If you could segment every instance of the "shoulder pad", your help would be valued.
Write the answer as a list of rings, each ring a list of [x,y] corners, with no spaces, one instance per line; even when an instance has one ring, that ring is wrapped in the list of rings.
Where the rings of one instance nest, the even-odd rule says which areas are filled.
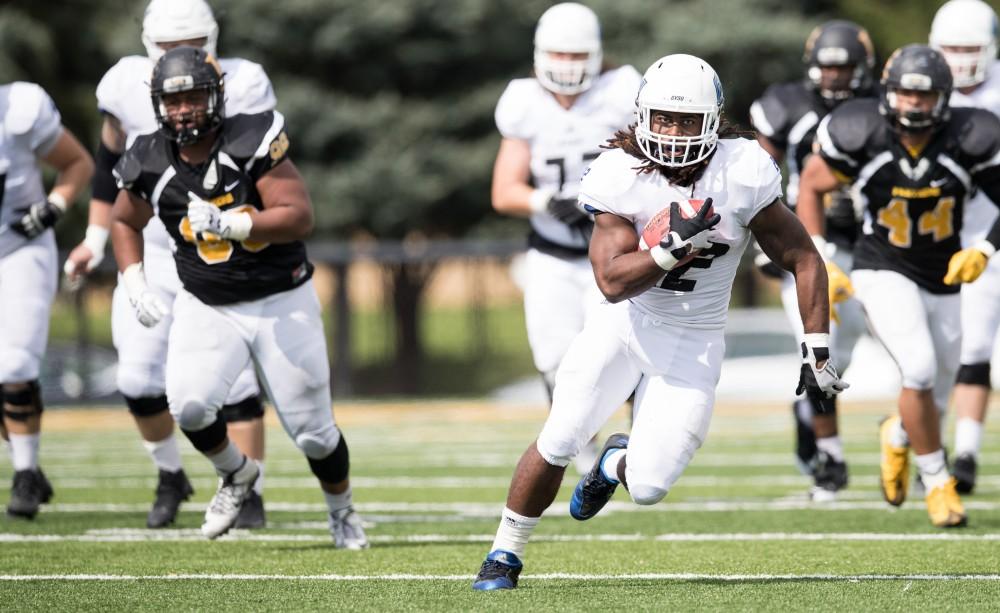
[[[122,58],[104,74],[96,89],[96,96],[99,110],[117,116],[121,113],[118,107],[119,101],[129,96],[133,89],[140,86],[146,87],[150,80],[154,63],[146,56],[133,55]]]
[[[613,108],[622,113],[624,120],[623,126],[629,124],[634,123],[635,103],[642,78],[635,68],[630,65],[625,65],[604,73],[607,78],[606,83],[599,84],[606,89],[608,103],[613,105]]]
[[[804,89],[800,81],[772,84],[758,100],[754,102],[751,108],[751,119],[755,128],[770,139],[782,142],[787,140],[789,131],[798,120],[811,110],[811,103],[808,92]]]
[[[603,152],[592,161],[589,167],[584,173],[580,187],[579,196],[581,202],[592,212],[617,212],[614,208],[614,201],[632,187],[638,176],[638,171],[634,169],[644,162],[617,148]]]
[[[874,133],[885,125],[885,120],[878,111],[878,101],[873,98],[848,100],[840,105],[828,116],[827,131],[834,146],[843,153],[851,154],[861,151]]]
[[[531,109],[534,105],[542,91],[540,86],[535,79],[524,78],[512,80],[501,96],[496,106],[495,115],[496,124],[502,136],[506,138],[530,139],[536,131],[532,117]]]
[[[226,116],[233,116],[239,114],[253,114],[275,109],[276,100],[270,79],[261,65],[241,58],[227,58],[219,61],[224,74],[224,82],[226,97]]]
[[[972,158],[992,157],[1000,147],[1000,118],[988,111],[976,108],[953,108],[949,128],[957,137],[962,153]]]
[[[138,136],[131,146],[125,152],[114,167],[113,172],[119,188],[130,189],[142,174],[144,168],[155,162],[150,157],[154,150],[155,144],[160,136],[156,133]]]
[[[267,111],[260,113],[249,115],[244,114],[227,117],[223,124],[222,137],[224,141],[223,150],[236,159],[248,160],[262,157],[268,153],[270,144],[284,128],[284,117],[279,111]]]
[[[3,119],[5,128],[10,134],[23,135],[32,130],[41,115],[48,110],[44,105],[50,105],[54,110],[54,104],[46,92],[38,84],[18,81],[10,84],[6,116]]]

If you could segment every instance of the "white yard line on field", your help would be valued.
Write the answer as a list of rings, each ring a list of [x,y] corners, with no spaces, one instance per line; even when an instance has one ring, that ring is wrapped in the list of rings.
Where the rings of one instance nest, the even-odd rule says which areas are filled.
[[[533,542],[714,542],[767,541],[883,542],[887,541],[902,542],[1000,542],[1000,534],[959,534],[942,532],[921,534],[897,533],[678,533],[653,536],[631,534],[534,535]],[[84,534],[57,535],[53,534],[23,534],[0,533],[0,543],[42,543],[87,542],[122,543],[135,542],[205,542],[204,538],[198,529],[177,529],[155,530],[131,528],[89,530]],[[371,535],[370,541],[377,544],[433,543],[489,543],[494,539],[494,534],[420,534],[399,536],[389,535]],[[219,539],[224,541],[259,542],[330,542],[330,536],[324,531],[320,534],[264,534],[242,530],[235,530]]]
[[[521,580],[574,580],[587,581],[602,580],[723,581],[732,582],[755,581],[830,581],[834,582],[887,581],[1000,581],[1000,574],[976,574],[957,575],[931,574],[907,575],[875,574],[855,575],[820,574],[728,574],[682,573],[594,574],[561,573],[522,575]],[[370,581],[472,581],[473,575],[388,574],[376,575],[334,575],[216,574],[123,575],[108,574],[24,574],[20,575],[0,575],[0,581],[147,581],[152,580],[175,581],[251,581],[266,580],[355,582]]]

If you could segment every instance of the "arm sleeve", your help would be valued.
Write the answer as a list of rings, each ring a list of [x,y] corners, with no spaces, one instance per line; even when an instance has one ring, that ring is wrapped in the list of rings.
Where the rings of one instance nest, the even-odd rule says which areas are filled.
[[[24,84],[23,90],[24,96],[17,96],[18,101],[23,104],[23,109],[16,112],[19,117],[14,120],[16,125],[12,126],[15,132],[23,130],[29,148],[38,156],[43,157],[51,151],[63,133],[63,129],[59,112],[50,96],[39,86],[32,84]]]
[[[495,112],[495,119],[498,130],[504,138],[511,138],[525,140],[530,140],[533,135],[531,125],[531,116],[527,107],[526,93],[523,80],[512,81],[498,101]]]
[[[593,214],[610,213],[631,219],[631,215],[624,213],[622,208],[621,197],[632,185],[636,177],[636,171],[626,163],[622,163],[622,156],[628,156],[619,150],[610,150],[597,157],[585,172],[581,182],[578,198],[579,202],[587,212]]]

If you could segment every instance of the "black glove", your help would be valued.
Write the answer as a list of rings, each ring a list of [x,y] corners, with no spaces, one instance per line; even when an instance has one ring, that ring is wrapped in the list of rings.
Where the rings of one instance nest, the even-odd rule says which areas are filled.
[[[828,338],[828,334],[806,334],[804,342],[800,343],[803,361],[800,371],[800,377],[796,390],[796,395],[805,392],[808,398],[819,405],[823,414],[832,410],[834,397],[849,387],[849,384],[840,378],[830,359],[830,353],[827,344],[813,340],[815,338],[821,339]],[[822,367],[817,365],[823,363]]]
[[[571,225],[587,217],[586,213],[581,210],[578,204],[577,198],[560,198],[554,195],[548,202],[546,208],[547,212],[559,221],[566,224]]]
[[[63,213],[63,209],[49,201],[44,201],[32,205],[29,209],[21,218],[10,225],[11,229],[30,239],[35,238],[47,229],[55,225]]]
[[[719,223],[721,216],[716,213],[709,215],[712,206],[712,198],[707,198],[694,218],[683,219],[678,202],[670,202],[670,230],[661,238],[660,246],[667,250],[673,251],[683,248],[687,254],[696,249],[704,249],[709,248],[711,244],[707,236],[713,227]]]

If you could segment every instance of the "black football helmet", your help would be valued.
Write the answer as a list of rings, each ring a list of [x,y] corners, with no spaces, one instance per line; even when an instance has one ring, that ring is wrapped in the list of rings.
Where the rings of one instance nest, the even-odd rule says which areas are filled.
[[[182,146],[193,144],[220,126],[224,118],[224,88],[222,71],[216,59],[201,48],[181,46],[167,51],[155,64],[150,85],[151,97],[160,132]],[[193,125],[178,130],[167,114],[164,97],[172,94],[200,89],[205,89],[208,93],[208,105],[204,118]]]
[[[844,20],[833,20],[817,26],[811,33],[806,42],[803,60],[806,65],[808,82],[820,95],[826,101],[832,104],[857,95],[864,95],[871,91],[873,80],[872,72],[875,62],[874,48],[867,30],[852,22]],[[848,66],[853,64],[854,70],[847,88],[829,89],[823,86],[821,76],[823,66]]]
[[[889,59],[884,68],[881,81],[883,89],[879,107],[881,113],[892,120],[903,130],[920,131],[939,125],[947,121],[950,115],[949,99],[953,88],[953,77],[948,63],[939,52],[926,45],[912,44],[896,50]],[[912,111],[900,114],[897,107],[896,92],[902,90],[935,91],[939,93],[938,101],[930,112]]]

